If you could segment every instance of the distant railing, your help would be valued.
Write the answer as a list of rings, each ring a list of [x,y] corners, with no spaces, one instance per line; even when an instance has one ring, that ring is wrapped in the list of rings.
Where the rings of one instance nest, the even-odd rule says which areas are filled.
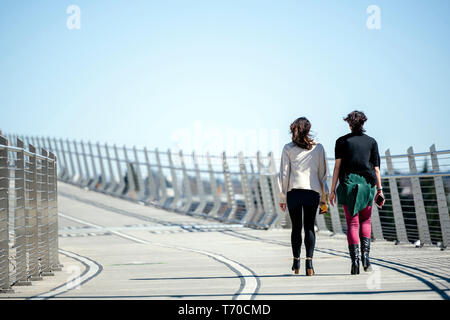
[[[227,156],[224,152],[220,155],[198,155],[194,152],[188,155],[178,152],[142,149],[112,146],[105,144],[80,142],[51,138],[22,137],[25,141],[50,150],[58,156],[59,162],[58,178],[62,181],[100,192],[186,214],[214,219],[227,223],[239,223],[249,227],[259,228],[282,227],[285,223],[286,217],[279,207],[277,187],[273,155],[271,154],[264,156],[259,153],[253,157],[244,157],[242,152],[235,156]],[[18,136],[12,135],[8,138],[12,141]]]
[[[53,271],[61,270],[58,257],[57,179],[57,162],[53,153],[49,153],[43,148],[39,154],[31,143],[26,149],[21,139],[16,139],[15,146],[11,146],[5,138],[0,135],[0,292],[12,292],[11,285],[30,285],[32,281],[41,280],[43,276],[53,275]]]
[[[255,156],[245,156],[241,153],[235,156],[221,155],[198,155],[193,152],[188,155],[178,152],[141,149],[87,142],[81,142],[50,138],[21,136],[25,140],[54,152],[60,160],[58,178],[63,181],[101,192],[182,213],[214,219],[229,223],[238,223],[255,228],[290,227],[290,219],[279,207],[277,176],[280,162],[272,153],[263,156],[259,151]],[[449,196],[450,178],[450,151],[436,151],[433,145],[427,153],[414,153],[411,147],[405,155],[391,155],[388,149],[382,159],[382,182],[387,201],[382,209],[373,208],[372,221],[372,238],[379,240],[389,240],[401,243],[414,243],[422,245],[438,245],[444,249],[450,242]],[[331,207],[326,215],[317,215],[316,224],[318,229],[336,234],[346,234],[345,215],[340,207]],[[332,171],[334,159],[328,159],[328,171]]]

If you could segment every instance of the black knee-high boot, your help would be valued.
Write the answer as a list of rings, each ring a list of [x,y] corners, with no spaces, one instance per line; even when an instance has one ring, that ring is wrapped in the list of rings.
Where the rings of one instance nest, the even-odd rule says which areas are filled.
[[[352,264],[351,265],[351,273],[352,275],[361,273],[359,271],[359,244],[352,244],[348,246]]]
[[[362,237],[361,238],[361,262],[365,272],[373,271],[372,270],[369,258],[370,248],[370,244],[371,240],[370,238]]]

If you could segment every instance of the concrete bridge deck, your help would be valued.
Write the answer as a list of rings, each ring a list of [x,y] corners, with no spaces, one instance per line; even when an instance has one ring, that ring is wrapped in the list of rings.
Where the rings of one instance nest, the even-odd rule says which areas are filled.
[[[450,252],[433,247],[416,248],[411,245],[395,245],[390,242],[373,242],[371,255],[374,272],[353,276],[349,274],[350,266],[345,237],[318,233],[314,261],[316,276],[305,277],[303,259],[300,275],[294,275],[291,270],[290,230],[285,229],[263,230],[248,229],[238,225],[221,224],[216,221],[196,218],[142,205],[95,192],[90,192],[65,183],[58,183],[58,192],[60,261],[64,266],[62,271],[26,287],[14,287],[14,294],[3,294],[0,298],[108,299],[348,299],[448,299],[450,274]]]

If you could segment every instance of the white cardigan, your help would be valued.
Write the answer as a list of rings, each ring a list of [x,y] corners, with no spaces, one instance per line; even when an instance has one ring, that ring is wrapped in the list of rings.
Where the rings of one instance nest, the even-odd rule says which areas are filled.
[[[313,190],[317,192],[321,195],[321,200],[325,201],[326,197],[329,192],[327,181],[327,165],[325,151],[322,144],[318,143],[309,150],[299,147],[292,142],[290,142],[283,147],[278,179],[280,194],[280,199],[281,203],[286,203],[286,198],[287,192],[294,188]]]

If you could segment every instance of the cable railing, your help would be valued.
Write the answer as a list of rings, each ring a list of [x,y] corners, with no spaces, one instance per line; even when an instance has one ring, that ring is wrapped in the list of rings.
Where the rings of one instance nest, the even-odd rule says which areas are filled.
[[[388,149],[381,158],[382,184],[387,201],[381,210],[373,206],[372,221],[372,231],[374,238],[396,241],[398,243],[414,243],[420,245],[427,245],[434,244],[444,248],[450,244],[450,231],[449,206],[450,195],[449,191],[450,185],[450,150],[436,151],[434,144],[427,153],[414,153],[411,146],[405,155],[391,155]],[[338,212],[342,226],[342,232],[346,233],[345,216],[343,210],[339,207]],[[332,171],[334,159],[328,159],[329,167]]]
[[[239,223],[249,227],[266,229],[272,227],[282,227],[288,225],[289,221],[279,207],[273,154],[263,155],[259,153],[254,156],[245,156],[241,153],[231,156],[224,153],[217,155],[176,152],[170,150],[162,151],[157,148],[152,150],[96,143],[72,141],[52,138],[20,136],[25,141],[50,150],[58,156],[59,162],[58,180],[125,199],[136,201],[173,211],[220,221],[224,223]],[[12,142],[18,135],[8,135]]]
[[[32,281],[42,280],[44,276],[52,276],[53,272],[61,270],[58,254],[57,181],[57,162],[54,154],[44,149],[37,152],[35,146],[30,144],[25,148],[23,141],[17,138],[14,146],[5,138],[0,135],[0,292],[12,292],[11,286],[31,285]]]
[[[266,229],[271,228],[290,228],[290,220],[288,214],[282,212],[279,206],[279,193],[277,179],[280,160],[271,153],[246,156],[241,152],[236,155],[221,154],[217,155],[176,152],[170,150],[148,149],[51,138],[19,136],[24,140],[52,151],[59,157],[58,179],[89,189],[177,212],[221,221],[225,223],[239,223],[249,227]],[[415,153],[411,147],[405,154],[391,155],[388,149],[381,158],[382,182],[387,201],[381,210],[373,205],[372,218],[372,238],[379,240],[387,240],[399,243],[413,243],[423,245],[439,245],[442,249],[450,244],[449,192],[450,186],[450,150],[437,151],[433,145],[429,152]],[[331,207],[325,215],[317,215],[316,226],[318,230],[341,234],[346,234],[346,222],[342,207]],[[327,157],[328,173],[332,171],[334,160]],[[18,136],[10,135],[11,141]]]

